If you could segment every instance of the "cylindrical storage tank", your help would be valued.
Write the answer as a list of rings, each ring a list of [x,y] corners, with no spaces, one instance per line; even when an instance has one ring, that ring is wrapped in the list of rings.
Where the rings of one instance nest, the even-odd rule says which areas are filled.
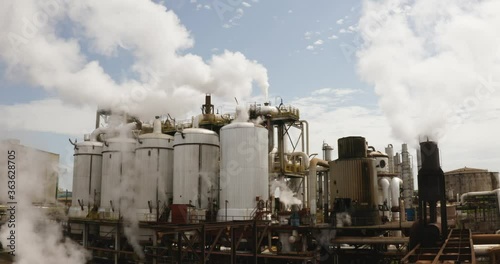
[[[173,197],[173,141],[174,137],[167,135],[161,133],[161,124],[160,120],[156,120],[154,125],[155,131],[151,133],[140,135],[135,153],[136,159],[136,170],[139,181],[136,187],[135,205],[136,209],[137,217],[139,221],[156,221],[159,216],[170,203]]]
[[[221,191],[220,195],[221,205],[218,216],[219,221],[243,220],[250,219],[254,210],[258,204],[259,200],[267,201],[269,196],[268,164],[267,155],[268,138],[267,129],[252,123],[244,122],[237,122],[224,126],[221,130],[221,176],[220,183]]]
[[[388,155],[378,151],[374,151],[369,154],[369,157],[375,159],[375,165],[377,173],[389,173],[389,159]]]
[[[188,128],[176,133],[174,139],[174,161],[173,194],[173,204],[190,204],[196,207],[196,209],[209,209],[210,203],[217,203],[218,199],[218,195],[219,151],[219,139],[217,134],[210,130],[198,128]]]
[[[133,195],[131,194],[124,193],[122,180],[133,180],[134,174],[136,140],[129,138],[123,138],[119,137],[107,140],[102,151],[102,178],[100,212],[102,218],[107,219],[118,219],[120,215],[119,211],[120,207],[120,198],[124,196]]]
[[[355,159],[337,160],[330,162],[330,193],[331,201],[335,201],[335,199],[351,199],[350,208],[347,212],[351,213],[352,225],[356,226],[369,225],[375,225],[380,223],[380,219],[378,211],[378,194],[377,175],[375,167],[375,160],[371,158],[363,158],[359,159]]]
[[[339,159],[360,158],[365,158],[367,155],[367,143],[364,137],[354,136],[346,137],[338,139],[338,149]]]
[[[69,210],[69,217],[81,217],[85,218],[92,208],[98,209],[100,202],[102,167],[102,155],[103,145],[101,142],[91,141],[85,141],[75,144],[74,163],[72,195],[72,204]]]
[[[332,147],[326,143],[323,143],[323,149],[322,147],[324,160],[329,161],[333,160],[332,159],[332,157],[333,147]]]

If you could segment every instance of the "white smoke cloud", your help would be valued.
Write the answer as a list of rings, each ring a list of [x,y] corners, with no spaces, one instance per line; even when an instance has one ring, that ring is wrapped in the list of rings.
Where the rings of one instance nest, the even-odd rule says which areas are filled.
[[[296,193],[295,193],[288,187],[287,183],[283,180],[275,180],[271,182],[270,187],[270,192],[273,193],[277,192],[278,194],[275,196],[280,199],[280,202],[284,203],[285,207],[293,205],[301,205],[302,201],[296,197]]]
[[[500,63],[498,59],[500,43],[500,20],[496,15],[500,10],[500,3],[496,1],[434,1],[430,0],[414,1],[400,1],[396,0],[370,1],[366,0],[359,23],[360,34],[365,44],[358,53],[358,70],[362,78],[375,86],[375,91],[380,96],[379,103],[382,110],[388,118],[394,135],[399,139],[411,143],[416,143],[419,137],[428,137],[433,140],[443,139],[446,134],[462,125],[471,114],[485,110],[486,101],[494,96],[499,97],[495,94],[494,79],[500,72]]]
[[[14,210],[8,212],[9,222],[3,225],[0,231],[0,240],[6,252],[11,252],[15,254],[14,263],[19,264],[37,263],[42,264],[85,264],[91,255],[77,243],[63,237],[61,224],[55,221],[48,219],[47,214],[63,216],[62,211],[56,211],[54,207],[42,207],[55,202],[54,196],[55,192],[57,172],[57,159],[45,152],[25,148],[15,144],[0,144],[0,167],[15,171],[14,179],[8,179],[6,173],[0,173],[0,178],[2,186],[0,196],[2,202],[17,202],[13,204],[6,204],[10,210],[14,205]],[[7,180],[14,180],[15,184],[10,184],[14,192],[7,192]],[[16,151],[9,156],[7,151]],[[7,167],[9,159],[12,163],[8,164],[13,167]],[[33,201],[38,203],[37,207],[33,205]]]
[[[7,76],[12,79],[22,80],[57,94],[63,101],[77,105],[98,105],[126,111],[144,118],[167,112],[175,116],[183,114],[198,104],[204,93],[216,93],[225,98],[246,97],[251,95],[253,84],[258,85],[267,95],[268,83],[267,70],[257,62],[248,60],[242,53],[225,51],[206,62],[199,56],[187,52],[194,44],[193,38],[173,11],[149,0],[103,1],[91,1],[77,2],[61,0],[42,1],[22,0],[3,3],[0,12],[0,33],[8,37],[0,39],[0,59],[8,66]],[[108,73],[97,58],[104,60],[110,59],[122,54],[133,57],[132,65],[123,65],[124,70],[132,72],[134,76],[116,80]]]

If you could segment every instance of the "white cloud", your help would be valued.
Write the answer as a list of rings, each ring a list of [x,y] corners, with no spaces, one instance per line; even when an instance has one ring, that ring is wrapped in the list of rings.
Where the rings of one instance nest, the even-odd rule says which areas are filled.
[[[340,19],[335,22],[340,25],[344,23],[344,19]]]
[[[334,35],[331,36],[327,38],[331,40],[338,39],[338,36]]]
[[[217,52],[220,50],[217,48],[212,48],[211,51],[213,53]]]
[[[293,10],[288,10],[289,15],[290,14],[293,13]]]
[[[245,78],[249,72],[267,75],[267,70],[260,64],[262,71],[234,71],[242,68],[235,65],[236,61],[248,65],[259,65],[255,61],[246,59],[242,53],[226,51],[223,55],[214,55],[211,59],[205,60],[198,55],[186,51],[194,46],[194,40],[190,32],[180,21],[178,16],[171,10],[152,1],[145,0],[101,1],[94,0],[73,4],[67,1],[58,1],[62,4],[52,13],[47,23],[37,23],[35,33],[17,47],[11,45],[8,36],[0,41],[0,64],[5,65],[7,78],[25,81],[49,91],[66,103],[76,105],[93,104],[126,111],[145,119],[160,113],[169,113],[174,116],[182,115],[200,103],[193,99],[208,92],[226,94],[229,101],[238,93],[238,97],[246,97],[251,95],[255,80]],[[25,33],[22,23],[2,23],[6,21],[21,21],[25,18],[33,19],[33,14],[45,14],[45,6],[33,1],[14,1],[12,5],[0,9],[0,35],[17,34],[21,39]],[[129,65],[117,65],[125,72],[132,73],[117,80],[102,66],[106,59],[122,54],[131,58]],[[222,62],[215,69],[213,63],[223,58],[231,60],[235,68],[226,68]],[[64,36],[58,28],[62,22],[69,31],[76,33],[74,37]],[[243,14],[243,9],[239,8],[234,11],[235,17],[226,24],[233,25]],[[99,56],[89,57],[81,43],[87,43],[88,49]],[[268,85],[266,78],[259,78],[259,85]],[[243,81],[238,84],[227,85],[235,81]],[[238,74],[230,78],[224,74]],[[168,37],[157,32],[168,32]],[[226,87],[229,91],[223,91],[220,87]],[[137,94],[141,95],[141,100],[137,100]],[[114,21],[107,24],[103,21]],[[178,100],[179,96],[185,100]]]
[[[300,109],[301,119],[308,120],[310,127],[310,135],[315,135],[310,137],[310,153],[321,153],[321,147],[324,140],[336,149],[336,142],[338,138],[349,136],[365,136],[370,143],[380,149],[390,143],[397,143],[390,135],[390,129],[384,116],[378,111],[354,104],[354,99],[349,99],[348,95],[352,95],[360,90],[349,89],[324,88],[312,92],[311,95],[293,100],[290,104]],[[334,156],[338,156],[335,152]]]
[[[334,88],[324,88],[315,90],[308,96],[294,99],[290,104],[300,109],[301,119],[307,120],[310,125],[310,139],[311,153],[321,153],[321,147],[324,140],[336,149],[336,142],[338,138],[349,136],[362,136],[366,138],[369,144],[382,151],[387,144],[393,144],[397,152],[401,152],[402,141],[395,136],[388,120],[378,108],[371,109],[357,103],[360,99],[363,100],[363,91],[358,89]],[[497,161],[500,154],[500,146],[491,140],[496,138],[500,127],[500,108],[495,111],[474,113],[471,119],[466,120],[459,129],[450,131],[439,144],[443,170],[447,171],[467,166],[488,169],[492,171],[499,171],[500,167]],[[416,156],[414,146],[410,145],[410,152],[415,160]],[[493,105],[497,102],[490,99],[489,104]],[[407,120],[413,120],[412,116],[406,116]],[[333,157],[337,156],[336,150]],[[484,114],[489,116],[484,118]],[[416,160],[412,161],[416,165]]]
[[[252,7],[250,6],[252,5],[246,2],[242,2],[242,5],[248,8],[248,7]]]
[[[309,45],[305,48],[308,50],[314,50],[314,46],[310,45]]]
[[[324,43],[323,40],[319,39],[312,44],[317,45],[322,45]]]
[[[45,100],[34,101],[22,104],[6,105],[0,105],[0,121],[6,130],[19,130],[47,132],[80,136],[85,133],[89,133],[92,126],[95,122],[95,114],[97,108],[86,106],[83,107],[65,104],[59,99],[43,99]]]
[[[211,8],[211,6],[207,4],[203,6],[205,9],[210,10]]]
[[[352,94],[361,92],[362,91],[358,89],[340,88],[323,88],[314,91],[310,94],[315,95],[332,95],[336,98],[345,97]]]
[[[382,110],[389,119],[393,131],[400,139],[416,144],[419,138],[430,137],[431,140],[445,140],[453,135],[459,135],[473,141],[484,138],[490,135],[489,131],[477,130],[476,134],[468,134],[464,132],[470,121],[481,127],[491,126],[491,130],[497,130],[500,123],[499,119],[481,120],[485,114],[497,111],[499,105],[488,105],[488,101],[498,103],[500,99],[498,80],[496,76],[500,76],[500,62],[498,58],[500,43],[498,32],[500,28],[500,20],[495,19],[491,14],[500,12],[500,2],[490,1],[463,2],[459,1],[414,1],[410,9],[401,2],[395,1],[382,2],[367,1],[359,22],[360,35],[364,44],[357,53],[359,74],[366,81],[375,87],[375,92],[380,96],[379,101]],[[374,18],[372,14],[379,14],[378,18]],[[488,84],[489,79],[494,82]]]
[[[310,31],[304,33],[304,38],[307,39],[311,39],[311,38],[313,34],[313,32],[308,32]]]
[[[346,29],[343,28],[339,30],[339,34],[340,33],[342,34],[347,33]]]

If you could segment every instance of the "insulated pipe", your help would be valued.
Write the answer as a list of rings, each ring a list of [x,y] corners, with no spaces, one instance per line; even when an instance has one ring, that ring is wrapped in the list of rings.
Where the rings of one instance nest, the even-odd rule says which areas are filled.
[[[318,158],[312,158],[310,161],[309,166],[308,185],[307,195],[308,197],[308,201],[310,212],[311,215],[313,220],[313,224],[315,224],[316,220],[316,212],[317,208],[316,205],[316,201],[317,197],[316,196],[317,182],[316,175],[317,177],[316,168],[317,166],[321,166],[326,168],[330,168],[328,162]]]
[[[108,133],[114,131],[114,129],[109,127],[100,127],[96,129],[90,134],[90,141],[97,142],[98,140],[99,142],[98,137],[102,134]]]
[[[460,198],[460,202],[463,204],[464,203],[464,199],[470,196],[476,196],[491,195],[496,194],[499,208],[499,214],[500,212],[500,188],[492,191],[491,191],[471,192],[462,194]]]
[[[500,244],[500,234],[473,234],[471,237],[474,245],[483,244]]]
[[[379,185],[382,189],[383,199],[382,203],[385,202],[388,207],[390,206],[389,189],[390,183],[388,178],[384,177],[384,178],[379,179],[378,183]]]
[[[400,191],[400,186],[403,181],[399,178],[397,177],[392,178],[390,185],[392,198],[391,196],[391,207],[392,205],[391,211],[393,211],[393,221],[399,221],[400,213],[399,203]]]
[[[308,162],[309,158],[307,154],[303,152],[294,152],[290,154],[290,159],[297,156],[301,157],[301,165],[303,165],[304,169],[307,170],[309,165]]]
[[[277,151],[277,148],[273,148],[269,154],[267,155],[269,155],[269,159],[268,163],[269,167],[269,172],[274,172],[274,162]]]

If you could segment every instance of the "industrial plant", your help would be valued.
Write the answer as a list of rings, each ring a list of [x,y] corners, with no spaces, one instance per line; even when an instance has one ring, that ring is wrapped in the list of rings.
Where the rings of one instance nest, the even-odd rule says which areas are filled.
[[[417,155],[411,155],[407,144],[396,147],[389,143],[382,151],[371,146],[365,137],[357,135],[340,138],[334,146],[324,142],[322,157],[310,153],[309,122],[301,119],[299,109],[285,104],[255,103],[237,107],[233,113],[216,113],[211,96],[207,94],[200,114],[187,121],[179,121],[169,115],[157,116],[150,124],[122,112],[113,112],[102,109],[97,112],[95,129],[84,135],[84,141],[69,140],[74,147],[74,170],[71,206],[67,210],[67,216],[57,220],[64,228],[65,235],[78,243],[92,254],[92,263],[497,263],[500,240],[500,194],[498,174],[478,169],[464,169],[443,173],[440,164],[440,152],[436,141],[422,141]],[[413,156],[417,158],[418,174],[414,175]],[[333,160],[333,151],[337,151],[339,157]]]

